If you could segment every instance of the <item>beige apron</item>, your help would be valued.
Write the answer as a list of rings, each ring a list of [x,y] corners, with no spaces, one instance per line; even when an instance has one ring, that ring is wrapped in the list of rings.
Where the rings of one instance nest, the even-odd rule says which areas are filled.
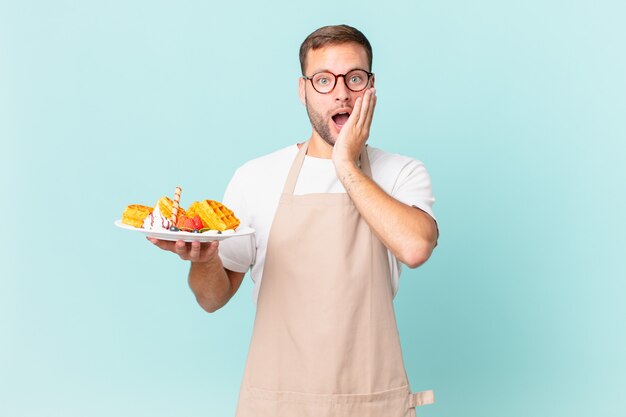
[[[239,399],[237,417],[415,417],[415,406],[434,402],[432,391],[411,394],[405,372],[394,313],[392,285],[386,249],[357,211],[347,193],[292,195],[307,151],[307,142],[301,148],[289,172],[270,232],[252,339]],[[362,171],[371,178],[371,171],[367,152],[361,152]]]

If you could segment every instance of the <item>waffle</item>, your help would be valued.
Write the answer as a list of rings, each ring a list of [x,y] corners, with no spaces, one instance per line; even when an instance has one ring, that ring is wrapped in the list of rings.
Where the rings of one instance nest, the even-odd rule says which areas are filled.
[[[195,202],[191,204],[187,211],[187,217],[193,217],[199,215],[205,228],[222,231],[230,229],[235,229],[240,223],[239,219],[237,219],[232,211],[222,204],[216,201],[210,200],[204,200],[199,202]]]
[[[156,201],[162,216],[167,219],[170,219],[172,214],[173,202],[169,197],[165,196]],[[177,216],[185,215],[185,210],[180,206],[178,210]]]
[[[126,207],[123,213],[122,218],[122,223],[130,225],[139,228],[141,228],[145,219],[153,210],[153,208],[146,206],[137,204],[133,204]]]

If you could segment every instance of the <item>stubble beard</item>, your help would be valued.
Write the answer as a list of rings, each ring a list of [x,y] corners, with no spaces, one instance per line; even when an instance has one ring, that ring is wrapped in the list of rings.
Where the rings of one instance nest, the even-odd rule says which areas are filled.
[[[308,101],[305,96],[305,103],[308,116],[311,124],[313,128],[324,141],[332,147],[334,147],[336,139],[331,133],[328,121],[318,112],[311,108]]]

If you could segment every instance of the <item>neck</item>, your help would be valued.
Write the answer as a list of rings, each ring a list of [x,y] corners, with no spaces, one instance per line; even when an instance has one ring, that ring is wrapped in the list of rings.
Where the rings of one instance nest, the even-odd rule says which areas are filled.
[[[333,147],[325,141],[314,131],[309,140],[309,146],[307,151],[307,155],[318,158],[328,159],[332,158]]]

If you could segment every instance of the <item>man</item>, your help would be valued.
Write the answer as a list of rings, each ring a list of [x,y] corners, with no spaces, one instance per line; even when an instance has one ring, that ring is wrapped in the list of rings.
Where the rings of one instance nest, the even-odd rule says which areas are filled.
[[[192,262],[188,282],[200,305],[210,313],[220,308],[236,293],[248,268],[255,283],[256,319],[237,411],[237,416],[360,416],[415,416],[414,406],[432,402],[432,391],[411,394],[403,364],[393,307],[400,262],[414,268],[426,262],[436,244],[438,232],[431,208],[433,202],[429,177],[421,162],[366,146],[376,103],[371,45],[362,33],[351,27],[343,25],[320,28],[307,37],[300,49],[302,76],[299,81],[299,95],[306,108],[313,128],[309,140],[249,162],[237,170],[226,191],[224,203],[240,217],[242,224],[256,229],[256,236],[227,239],[220,243],[188,243],[151,240],[154,244]]]

